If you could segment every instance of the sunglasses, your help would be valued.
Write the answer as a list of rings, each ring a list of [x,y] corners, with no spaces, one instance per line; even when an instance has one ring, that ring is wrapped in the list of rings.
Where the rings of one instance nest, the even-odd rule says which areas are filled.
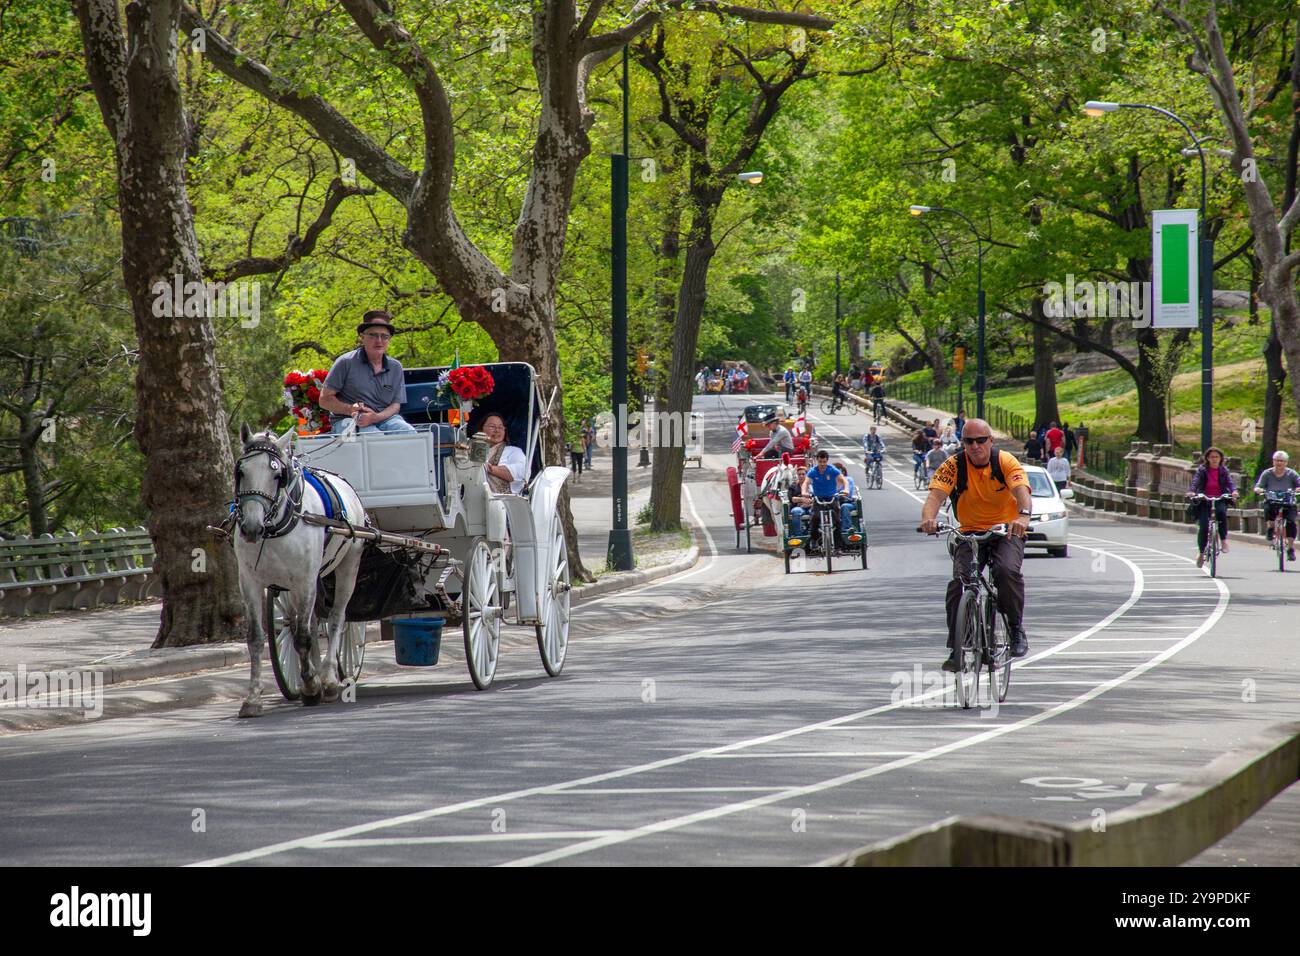
[[[387,341],[391,339],[391,335],[387,333],[376,333],[368,332],[364,334],[366,338],[382,341]]]
[[[963,437],[962,442],[968,446],[976,444],[983,445],[991,440],[991,436],[979,436],[975,437]]]

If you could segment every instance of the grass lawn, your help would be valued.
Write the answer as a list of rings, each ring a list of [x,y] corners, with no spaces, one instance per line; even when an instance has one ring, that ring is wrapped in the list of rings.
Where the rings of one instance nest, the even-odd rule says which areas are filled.
[[[1265,364],[1261,353],[1268,331],[1266,315],[1255,327],[1242,322],[1229,329],[1215,328],[1214,431],[1216,441],[1230,456],[1237,455],[1252,464],[1259,447],[1255,435],[1261,427],[1265,389]],[[1062,417],[1074,426],[1084,423],[1089,427],[1091,442],[1125,449],[1137,425],[1137,393],[1131,376],[1116,369],[1057,382],[1057,398]],[[1194,333],[1173,382],[1171,412],[1173,435],[1177,453],[1186,456],[1199,447],[1200,415],[1200,360],[1199,333]],[[1035,407],[1033,386],[989,389],[986,400],[1032,421]],[[1294,455],[1300,453],[1300,429],[1297,425],[1296,409],[1288,391],[1283,400],[1283,419],[1279,442]],[[929,370],[898,379],[929,381]]]

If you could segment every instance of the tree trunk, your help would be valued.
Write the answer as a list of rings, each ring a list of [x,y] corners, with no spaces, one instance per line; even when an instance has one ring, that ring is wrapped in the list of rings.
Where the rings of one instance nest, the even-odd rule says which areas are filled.
[[[934,387],[939,390],[948,388],[950,384],[947,345],[943,331],[939,329],[930,330],[926,329],[926,346],[927,356],[932,369]]]
[[[672,362],[667,391],[667,406],[658,410],[669,415],[669,421],[680,420],[686,426],[693,403],[693,376],[701,319],[706,296],[708,268],[716,250],[712,239],[711,222],[714,209],[697,207],[690,245],[687,249],[672,336]],[[656,449],[652,464],[651,531],[667,531],[681,527],[681,501],[684,464],[684,448],[676,441]]]
[[[1040,423],[1055,421],[1060,422],[1053,357],[1054,338],[1044,325],[1032,324],[1035,401],[1035,420]],[[1044,301],[1041,295],[1035,295],[1030,307],[1035,316],[1048,321],[1044,308]]]
[[[1271,463],[1271,456],[1278,446],[1284,392],[1283,387],[1287,374],[1283,362],[1283,351],[1277,332],[1277,323],[1271,319],[1269,337],[1263,352],[1266,363],[1266,388],[1263,418],[1257,462],[1256,475]]]
[[[189,645],[243,637],[234,552],[215,545],[205,526],[220,523],[226,515],[233,464],[211,320],[205,302],[197,315],[188,315],[172,297],[175,284],[204,281],[185,182],[185,119],[176,67],[179,0],[157,0],[149,5],[128,3],[126,50],[114,0],[79,0],[76,4],[90,78],[115,148],[123,245],[123,271],[139,342],[137,440],[146,460],[141,492],[155,551],[153,566],[163,589],[163,611],[154,647]],[[155,306],[171,305],[172,317],[155,315]],[[153,291],[160,281],[165,294]]]
[[[42,478],[38,448],[42,429],[40,418],[32,414],[25,414],[19,417],[17,438],[30,533],[35,538],[50,531],[45,500],[45,486]]]

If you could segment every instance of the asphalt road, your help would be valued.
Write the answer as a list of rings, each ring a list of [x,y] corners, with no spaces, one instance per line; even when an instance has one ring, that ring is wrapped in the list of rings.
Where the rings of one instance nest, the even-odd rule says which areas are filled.
[[[560,678],[547,679],[530,638],[522,629],[504,646],[495,686],[475,692],[454,647],[431,672],[368,662],[357,702],[306,709],[280,702],[258,721],[239,721],[228,702],[0,739],[0,862],[8,864],[805,864],[957,814],[991,812],[1055,822],[1095,820],[1175,782],[1268,724],[1300,718],[1300,654],[1295,637],[1300,575],[1269,571],[1269,551],[1241,545],[1223,560],[1218,581],[1195,570],[1187,534],[1072,517],[1070,557],[1026,559],[1030,656],[1016,663],[1006,704],[962,712],[938,685],[944,640],[941,594],[951,566],[942,542],[915,534],[920,495],[912,490],[907,441],[891,428],[886,489],[866,493],[871,568],[864,572],[846,557],[832,576],[810,570],[787,576],[775,551],[736,552],[724,479],[734,418],[750,398],[709,396],[696,402],[707,421],[705,469],[688,471],[688,507],[706,527],[700,565],[685,574],[576,608],[568,663]],[[869,420],[861,415],[817,422],[828,444],[853,452]],[[370,646],[371,659],[389,656],[388,645]]]

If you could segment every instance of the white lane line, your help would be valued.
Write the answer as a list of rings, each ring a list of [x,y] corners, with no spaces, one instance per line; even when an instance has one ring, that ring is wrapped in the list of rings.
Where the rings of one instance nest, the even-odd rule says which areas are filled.
[[[615,835],[596,838],[503,864],[509,866],[528,866],[555,861],[591,851],[773,804],[809,796],[906,767],[982,743],[1024,728],[1030,727],[1076,708],[1144,674],[1198,639],[1212,628],[1226,611],[1229,593],[1227,587],[1219,581],[1221,602],[1214,612],[1195,630],[1176,645],[1161,652],[1154,657],[1056,707],[1030,715],[1014,723],[992,727],[984,732],[939,746],[915,755],[784,791],[652,823]]]
[[[704,565],[675,575],[668,576],[644,585],[620,591],[575,605],[574,610],[585,609],[615,598],[624,598],[638,595],[656,587],[669,584],[675,584],[711,569],[718,559],[718,552],[713,538],[707,526],[698,513],[688,486],[683,483],[682,490],[695,526],[703,532],[708,548],[708,561]]]
[[[710,759],[752,759],[759,760],[771,758],[808,758],[825,757],[848,758],[877,757],[896,757],[913,755],[917,751],[801,751],[797,752],[785,751],[778,752],[759,752],[715,755]],[[775,790],[780,788],[769,788]]]
[[[607,788],[578,788],[566,790],[561,795],[567,798],[577,795],[594,794],[598,795],[675,794],[742,792],[774,792],[784,788],[779,786],[707,786],[705,787],[645,787]]]
[[[389,828],[544,794],[562,793],[572,789],[658,770],[721,753],[737,751],[801,735],[878,714],[915,706],[920,702],[952,692],[946,688],[935,688],[897,702],[893,702],[823,721],[645,763],[549,785],[540,785],[472,799],[354,825],[320,834],[302,837],[189,864],[193,866],[216,866],[247,862],[281,853],[315,846],[325,841],[342,839]],[[1083,640],[1112,623],[1139,600],[1142,590],[1142,573],[1130,563],[1134,575],[1132,591],[1126,601],[1097,622],[1055,647],[1065,647]],[[1042,659],[1053,653],[1050,649],[1025,661]],[[1082,546],[1084,550],[1102,550]]]
[[[334,840],[319,844],[313,849],[332,849],[364,847],[447,844],[500,843],[520,841],[556,840],[594,838],[613,835],[623,832],[619,830],[593,830],[589,831],[566,831],[509,832],[471,835],[454,835],[401,838],[366,838]]]

